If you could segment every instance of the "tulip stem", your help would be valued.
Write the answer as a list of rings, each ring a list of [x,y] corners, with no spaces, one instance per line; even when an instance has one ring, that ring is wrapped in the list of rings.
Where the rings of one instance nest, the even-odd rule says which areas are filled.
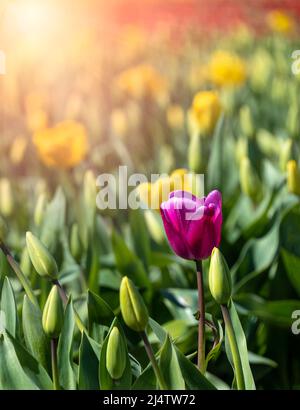
[[[241,359],[234,330],[232,322],[228,308],[226,305],[221,305],[221,308],[225,324],[225,326],[229,343],[232,356],[233,363],[235,371],[235,375],[237,384],[237,390],[245,390],[245,384],[243,372]]]
[[[198,368],[204,375],[206,366],[205,361],[205,307],[204,294],[203,273],[202,260],[197,260],[196,262],[197,274],[198,296],[199,315],[198,330]]]
[[[57,358],[57,351],[58,339],[53,339],[52,337],[51,342],[51,356],[52,372],[53,386],[54,390],[60,390],[59,377],[58,367]]]
[[[20,268],[18,264],[12,255],[9,249],[5,243],[1,240],[0,241],[0,248],[4,254],[9,264],[15,273],[17,277],[22,285],[30,301],[37,307],[39,307],[37,299],[32,289],[28,280]]]
[[[59,281],[57,279],[52,281],[53,284],[58,286],[59,292],[62,300],[65,305],[67,305],[69,299],[65,291]],[[76,323],[80,331],[81,332],[83,332],[85,330],[86,330],[85,326],[76,310],[74,309],[74,314]]]
[[[152,347],[150,343],[147,335],[145,331],[144,331],[140,333],[142,339],[144,343],[145,349],[151,363],[159,385],[161,390],[168,390],[168,388],[160,369],[154,354]]]

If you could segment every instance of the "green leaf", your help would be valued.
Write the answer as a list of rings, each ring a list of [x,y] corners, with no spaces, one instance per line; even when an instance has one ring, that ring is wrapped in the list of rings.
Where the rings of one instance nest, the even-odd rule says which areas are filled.
[[[195,389],[196,390],[204,390],[215,389],[214,387],[189,359],[187,359],[184,355],[178,348],[174,347],[176,352],[178,361],[181,371],[184,380],[187,388],[191,390]],[[161,343],[165,343],[164,342],[168,334],[156,321],[151,318],[149,320],[149,324],[151,328],[158,338]]]
[[[100,389],[103,390],[126,390],[131,388],[132,376],[131,364],[126,345],[126,366],[123,374],[121,378],[117,380],[113,380],[107,370],[106,365],[106,354],[108,341],[111,330],[116,326],[126,341],[126,338],[124,332],[117,318],[115,318],[105,339],[101,348],[100,357],[99,369],[99,373]]]
[[[130,250],[125,242],[121,236],[115,232],[113,232],[112,239],[113,250],[115,255],[117,268],[123,276],[128,276],[134,282],[136,286],[141,287],[150,287],[150,282],[147,274],[140,259]]]
[[[209,158],[207,174],[209,191],[214,189],[218,189],[227,194],[232,193],[238,182],[238,174],[235,163],[232,159],[232,153],[234,150],[234,141],[231,135],[226,131],[227,125],[223,115],[218,122],[215,131],[211,148],[211,153]]]
[[[169,335],[166,336],[166,337],[160,353],[160,359],[159,364],[163,375],[169,390],[185,390],[185,383],[183,379],[178,361],[177,355],[174,347],[171,342]]]
[[[92,339],[84,332],[82,332],[81,342],[79,352],[79,377],[78,386],[80,390],[98,390],[99,386],[98,371],[99,365],[100,349],[100,345]]]
[[[262,298],[256,295],[252,294],[243,294],[235,296],[235,302],[242,307],[244,313],[246,312],[257,317],[263,321],[280,327],[286,328],[290,328],[293,322],[292,315],[293,312],[300,309],[300,301],[296,300],[286,300],[270,301],[266,301]]]
[[[218,321],[214,324],[219,328],[217,329],[218,335],[218,339],[217,343],[215,343],[211,350],[207,353],[206,360],[206,368],[207,368],[209,361],[214,360],[218,357],[221,349],[224,337],[223,330],[223,329],[220,322]]]
[[[73,304],[70,298],[65,311],[64,322],[58,345],[58,364],[60,380],[60,383],[63,388],[67,390],[72,390],[76,389],[76,381],[73,368],[73,360],[72,356],[73,350],[73,337],[75,324]]]
[[[289,252],[283,248],[282,247],[281,252],[282,258],[284,263],[288,278],[289,278],[290,282],[300,297],[300,257],[297,256]]]
[[[5,332],[0,335],[0,389],[17,390],[35,390],[39,389],[48,390],[52,389],[52,382],[44,368],[10,335]]]
[[[26,294],[23,301],[22,318],[23,331],[25,342],[27,347],[29,351],[36,359],[36,360],[42,364],[44,368],[50,370],[50,342],[43,330],[42,323],[42,313],[38,306],[35,306],[28,298]]]
[[[89,331],[92,331],[92,329],[95,324],[100,325],[104,325],[110,327],[112,322],[115,317],[114,313],[107,303],[99,296],[89,290],[87,299],[88,309]]]
[[[17,331],[17,323],[18,321],[16,304],[13,290],[9,278],[5,277],[2,289],[1,296],[1,304],[0,306],[5,318],[5,326],[7,330],[15,339]]]
[[[157,390],[157,383],[155,374],[152,366],[150,362],[147,366],[136,380],[132,387],[132,390]]]
[[[146,271],[148,270],[149,266],[151,250],[150,247],[150,240],[145,220],[144,215],[140,209],[130,211],[130,225],[135,253],[139,256],[143,264]]]
[[[229,311],[236,339],[237,339],[237,344],[241,360],[246,390],[255,390],[255,384],[254,380],[250,366],[249,361],[248,351],[246,338],[238,315],[233,301],[232,300],[229,307]],[[231,352],[229,350],[228,340],[227,337],[226,330],[225,328],[226,350],[228,358],[232,364]]]
[[[291,253],[299,257],[300,257],[299,237],[300,227],[300,212],[299,201],[298,204],[292,208],[289,212],[286,212],[284,218],[282,219],[282,223],[280,229],[280,238],[281,246]]]
[[[269,267],[273,261],[277,253],[279,244],[279,228],[281,220],[279,218],[273,225],[269,232],[259,239],[253,238],[246,243],[242,250],[238,260],[232,269],[232,274],[234,278],[238,273],[241,279],[234,287],[235,292],[244,286],[252,279]]]

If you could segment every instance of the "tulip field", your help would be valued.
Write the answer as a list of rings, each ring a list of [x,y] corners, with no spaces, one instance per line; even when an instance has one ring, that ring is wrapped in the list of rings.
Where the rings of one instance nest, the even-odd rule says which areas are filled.
[[[300,6],[296,0],[242,2],[235,0],[143,0],[143,7],[135,0],[94,1],[44,0],[0,0],[0,390],[300,390]]]

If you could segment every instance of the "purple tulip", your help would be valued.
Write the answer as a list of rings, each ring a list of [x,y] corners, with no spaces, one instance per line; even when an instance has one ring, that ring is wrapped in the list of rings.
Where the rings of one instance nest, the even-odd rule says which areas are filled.
[[[221,239],[222,217],[222,197],[220,191],[214,190],[207,197],[199,198],[186,191],[175,191],[169,194],[169,199],[161,204],[161,214],[167,236],[171,246],[176,254],[185,259],[196,260],[203,260],[210,256],[214,247],[218,247]]]

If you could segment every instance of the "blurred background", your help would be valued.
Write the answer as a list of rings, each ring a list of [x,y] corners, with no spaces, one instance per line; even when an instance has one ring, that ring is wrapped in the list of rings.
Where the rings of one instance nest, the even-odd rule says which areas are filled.
[[[50,285],[39,279],[28,262],[25,247],[25,232],[29,229],[38,235],[56,257],[62,282],[72,294],[79,312],[86,310],[86,287],[103,297],[113,309],[118,309],[120,280],[123,275],[131,276],[144,293],[151,288],[148,304],[151,315],[167,328],[185,354],[192,354],[196,348],[196,322],[193,315],[197,309],[196,280],[192,264],[174,256],[166,241],[159,212],[145,213],[145,220],[137,213],[130,217],[128,210],[95,212],[95,176],[105,172],[115,173],[119,165],[128,165],[128,173],[168,173],[172,181],[188,171],[205,174],[206,192],[216,188],[222,192],[224,221],[221,248],[231,269],[234,285],[233,298],[238,307],[250,352],[250,361],[258,388],[300,388],[299,362],[300,352],[299,337],[291,332],[293,311],[299,310],[300,282],[299,218],[300,176],[300,91],[299,34],[300,2],[296,0],[277,1],[199,0],[96,0],[0,0],[0,58],[5,56],[6,74],[0,77],[0,223],[7,226],[5,239],[44,305]],[[232,375],[223,348],[220,361],[211,360],[209,371],[230,386]],[[2,266],[0,257],[1,282],[8,271],[14,283],[19,307],[24,293],[12,272]],[[208,313],[219,314],[205,283]],[[145,362],[133,335],[130,339],[130,350]],[[156,185],[146,186],[146,196],[152,189],[161,200],[161,181]],[[73,235],[82,244],[74,250]],[[94,236],[86,236],[89,229]],[[203,266],[207,273],[208,261]]]
[[[89,165],[99,169],[112,169],[121,162],[141,171],[153,167],[166,171],[182,162],[188,142],[185,117],[194,95],[199,90],[211,88],[208,66],[211,53],[216,49],[225,48],[239,53],[245,60],[247,75],[265,65],[265,71],[269,69],[275,56],[270,49],[266,51],[254,46],[260,37],[269,35],[276,30],[294,39],[297,33],[296,22],[300,12],[299,1],[252,1],[247,3],[236,0],[184,0],[109,1],[77,0],[0,0],[0,49],[6,54],[6,75],[0,77],[1,114],[1,174],[10,171],[20,174],[32,173],[41,163],[32,144],[33,136],[38,131],[53,127],[58,123],[71,120],[83,124],[89,141]],[[270,13],[276,9],[284,10],[288,17],[282,16],[270,26]],[[282,64],[290,65],[290,50],[286,49]],[[167,159],[163,164],[153,164],[160,153]],[[175,149],[178,155],[172,155]],[[7,161],[11,155],[13,161]]]

